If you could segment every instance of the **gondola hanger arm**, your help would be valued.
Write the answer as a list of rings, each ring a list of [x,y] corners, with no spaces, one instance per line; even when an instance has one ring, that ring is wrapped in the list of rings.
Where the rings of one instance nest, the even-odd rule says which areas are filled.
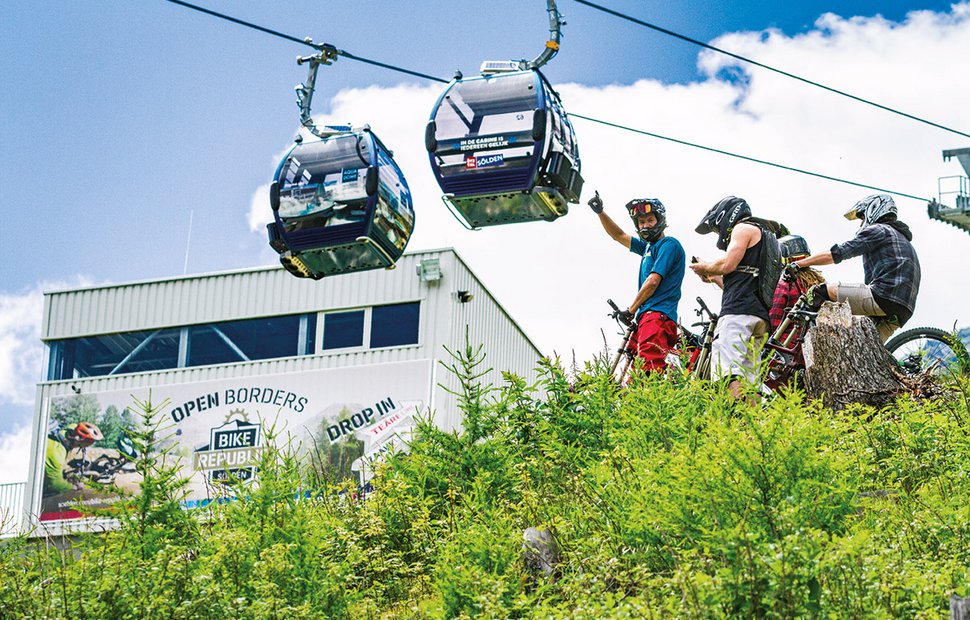
[[[549,18],[549,37],[542,52],[534,59],[530,61],[519,61],[522,68],[526,70],[537,69],[541,67],[554,57],[558,52],[560,44],[561,32],[561,27],[567,23],[559,12],[555,0],[547,0],[547,11]]]
[[[320,65],[330,65],[337,60],[342,51],[329,44],[314,44],[311,37],[307,37],[304,42],[318,50],[316,54],[297,57],[297,65],[309,64],[307,81],[294,88],[297,94],[297,101],[300,111],[300,120],[302,125],[313,134],[322,138],[339,132],[331,130],[319,130],[312,121],[311,107],[315,86],[317,71]]]

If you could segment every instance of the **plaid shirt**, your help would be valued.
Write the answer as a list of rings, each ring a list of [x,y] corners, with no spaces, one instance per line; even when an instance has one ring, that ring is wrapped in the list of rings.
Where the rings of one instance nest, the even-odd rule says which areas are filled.
[[[861,229],[852,240],[833,246],[831,252],[835,263],[861,255],[863,259],[865,283],[870,286],[875,296],[897,304],[912,313],[918,292],[921,272],[919,263],[914,247],[902,232],[890,224],[874,224]]]
[[[773,332],[785,317],[786,311],[794,305],[800,294],[799,286],[796,283],[788,282],[784,277],[780,279],[773,296],[773,303],[769,313],[771,329]]]

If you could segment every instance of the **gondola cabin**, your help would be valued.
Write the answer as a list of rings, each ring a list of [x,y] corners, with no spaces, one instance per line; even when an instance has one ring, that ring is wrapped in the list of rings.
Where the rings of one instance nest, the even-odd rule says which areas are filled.
[[[331,134],[320,140],[297,143],[284,158],[277,169],[270,191],[270,200],[275,220],[268,225],[269,244],[279,253],[282,265],[296,276],[317,279],[330,275],[380,268],[392,268],[405,249],[414,227],[413,201],[403,174],[384,145],[367,129]]]
[[[518,65],[514,62],[484,62],[482,76],[465,79],[458,77],[452,81],[435,106],[426,129],[426,144],[434,174],[444,195],[443,199],[470,228],[539,220],[551,221],[566,214],[570,203],[578,202],[583,182],[580,172],[580,162],[574,131],[556,93],[538,70],[514,70]]]

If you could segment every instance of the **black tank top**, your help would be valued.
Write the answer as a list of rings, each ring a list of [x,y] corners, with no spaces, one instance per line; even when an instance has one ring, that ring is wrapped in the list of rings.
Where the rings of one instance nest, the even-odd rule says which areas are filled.
[[[758,269],[762,262],[763,243],[759,240],[757,244],[747,249],[739,264],[733,272],[723,276],[724,287],[722,296],[721,315],[752,315],[769,321],[769,310],[760,300],[758,296]]]

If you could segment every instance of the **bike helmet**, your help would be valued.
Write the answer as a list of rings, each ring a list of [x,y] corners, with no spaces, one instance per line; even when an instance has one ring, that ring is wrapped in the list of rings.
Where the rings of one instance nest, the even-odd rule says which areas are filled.
[[[896,217],[898,210],[891,196],[884,194],[875,194],[867,197],[859,201],[849,211],[845,213],[845,218],[851,220],[858,219],[862,220],[861,227],[866,227],[876,223],[885,216],[890,215]]]
[[[798,235],[788,235],[778,239],[782,257],[785,262],[789,262],[802,259],[811,254],[807,241],[802,237]]]
[[[80,422],[74,427],[73,432],[76,437],[86,441],[98,441],[103,439],[103,435],[99,428],[95,424],[88,422]]]
[[[626,208],[637,232],[640,238],[651,243],[657,241],[667,226],[666,217],[666,209],[660,200],[655,198],[638,198],[630,201],[626,204]],[[653,227],[646,227],[640,228],[637,217],[648,214],[653,212],[657,221]]]
[[[744,199],[733,196],[727,196],[721,200],[709,210],[695,230],[698,234],[706,234],[717,231],[718,237],[716,245],[718,249],[726,251],[734,226],[739,222],[752,216],[750,207]]]

